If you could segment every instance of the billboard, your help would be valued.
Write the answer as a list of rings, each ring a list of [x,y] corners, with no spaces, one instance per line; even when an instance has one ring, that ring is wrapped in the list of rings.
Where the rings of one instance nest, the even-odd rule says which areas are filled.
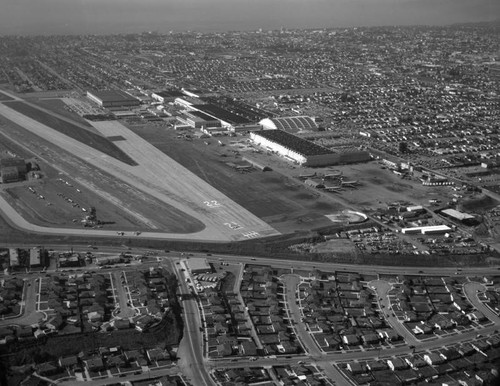
[[[31,248],[30,251],[30,266],[32,266],[41,265],[41,261],[40,256],[41,258],[40,248]]]
[[[9,248],[9,262],[11,267],[19,266],[19,256],[18,249],[16,248]]]

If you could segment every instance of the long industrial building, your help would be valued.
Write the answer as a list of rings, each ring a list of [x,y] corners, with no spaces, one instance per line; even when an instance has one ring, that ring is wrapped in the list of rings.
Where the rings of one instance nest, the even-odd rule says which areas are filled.
[[[258,145],[275,152],[288,159],[303,166],[309,166],[316,167],[367,161],[369,157],[368,153],[359,151],[353,152],[336,152],[307,140],[301,138],[282,130],[262,130],[250,133],[251,139]]]
[[[101,90],[97,91],[87,91],[87,97],[102,107],[106,108],[119,107],[132,107],[140,105],[140,101],[136,98],[129,94],[121,90]]]

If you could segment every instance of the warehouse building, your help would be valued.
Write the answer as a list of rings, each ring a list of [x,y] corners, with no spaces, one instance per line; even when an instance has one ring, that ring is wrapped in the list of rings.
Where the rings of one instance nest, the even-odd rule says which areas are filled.
[[[306,116],[292,116],[290,117],[266,118],[260,121],[260,125],[262,126],[264,130],[282,130],[291,133],[295,133],[303,131],[317,131],[318,127],[313,118]]]
[[[206,258],[190,258],[190,259],[186,261],[189,271],[193,274],[199,274],[208,273],[212,272],[212,268],[208,262]]]
[[[208,103],[207,104],[193,105],[191,107],[221,121],[222,125],[228,127],[232,127],[240,125],[250,124],[252,122],[247,119],[215,105]]]
[[[422,234],[426,235],[435,234],[444,234],[449,232],[453,230],[451,228],[446,225],[438,225],[434,226],[427,226],[419,227],[403,228],[400,233],[407,234]]]
[[[188,111],[184,113],[184,118],[187,124],[195,128],[216,128],[221,127],[221,122],[217,119],[206,114],[200,111]]]
[[[161,91],[155,92],[151,94],[151,97],[155,100],[162,103],[170,103],[174,102],[176,98],[183,97],[184,95],[181,91],[173,90],[164,90],[166,91]]]
[[[140,101],[136,98],[126,92],[119,90],[100,90],[98,91],[87,91],[87,97],[98,104],[100,106],[105,108],[124,107],[135,107],[140,105]]]
[[[300,165],[316,167],[366,161],[370,159],[368,153],[364,152],[336,152],[307,140],[301,138],[282,130],[260,130],[262,131],[251,132],[250,137],[256,144],[268,150],[275,152],[284,157]]]
[[[11,157],[7,158],[0,158],[0,179],[1,183],[5,183],[14,182],[26,179],[27,169],[27,165],[25,160],[21,158],[14,158]]]
[[[454,209],[445,209],[441,211],[441,214],[466,225],[477,225],[478,222],[475,217],[469,214],[460,212]]]

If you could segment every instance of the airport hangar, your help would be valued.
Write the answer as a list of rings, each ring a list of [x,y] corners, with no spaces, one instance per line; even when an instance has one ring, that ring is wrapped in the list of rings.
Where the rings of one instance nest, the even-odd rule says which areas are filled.
[[[365,162],[371,159],[368,153],[364,151],[358,151],[336,152],[307,140],[282,130],[264,130],[251,132],[250,137],[256,144],[269,150],[275,152],[289,160],[303,166],[317,167],[361,162]]]
[[[188,114],[193,114],[194,111],[202,114],[197,115],[197,120],[204,120],[205,123],[200,121],[202,126],[206,129],[212,128],[216,131],[246,132],[256,130],[261,130],[262,126],[251,121],[246,118],[233,113],[216,105],[204,102],[203,100],[195,97],[187,96],[175,98],[175,104],[185,107]],[[218,121],[219,125],[213,125],[210,123],[214,120]],[[207,130],[209,133],[211,130]]]
[[[151,97],[161,103],[172,103],[174,102],[176,98],[183,97],[184,95],[181,91],[173,90],[166,90],[162,91],[158,91],[151,94]]]
[[[291,133],[295,133],[301,131],[318,131],[318,126],[314,120],[314,119],[308,116],[291,116],[289,117],[265,118],[258,123],[263,127],[264,130],[282,130]]]
[[[24,180],[26,176],[28,170],[27,165],[24,159],[20,158],[12,157],[6,158],[0,158],[0,182],[3,183],[14,182]]]
[[[87,91],[87,97],[98,104],[100,106],[105,108],[122,107],[136,107],[140,105],[140,101],[136,98],[129,94],[121,90],[100,90],[98,91]]]

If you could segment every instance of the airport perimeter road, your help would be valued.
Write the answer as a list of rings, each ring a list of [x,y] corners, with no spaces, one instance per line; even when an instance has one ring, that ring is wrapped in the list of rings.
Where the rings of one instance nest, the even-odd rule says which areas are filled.
[[[173,234],[150,232],[144,232],[136,236],[143,238],[232,241],[275,235],[280,234],[263,221],[230,199],[146,141],[118,122],[93,122],[94,127],[105,136],[118,135],[125,139],[114,143],[138,163],[137,167],[128,165],[93,148],[71,138],[12,109],[5,104],[0,103],[0,114],[34,134],[93,166],[153,197],[203,222],[206,227],[201,231],[190,234]],[[74,230],[37,227],[12,215],[13,208],[3,210],[18,227],[39,233],[74,234]],[[99,230],[85,230],[85,234],[92,235],[108,234]],[[64,163],[60,160],[56,167],[64,172]],[[0,204],[4,207],[5,201]],[[83,233],[81,229],[76,231]]]
[[[200,331],[201,321],[197,302],[185,280],[183,273],[178,270],[175,264],[170,264],[170,270],[175,272],[179,283],[180,295],[183,299],[182,300],[184,327],[184,334],[178,349],[178,365],[182,370],[183,374],[187,376],[193,385],[208,386],[213,386],[215,385],[208,373],[206,369],[206,361],[203,355],[204,349],[204,344],[202,335]]]

